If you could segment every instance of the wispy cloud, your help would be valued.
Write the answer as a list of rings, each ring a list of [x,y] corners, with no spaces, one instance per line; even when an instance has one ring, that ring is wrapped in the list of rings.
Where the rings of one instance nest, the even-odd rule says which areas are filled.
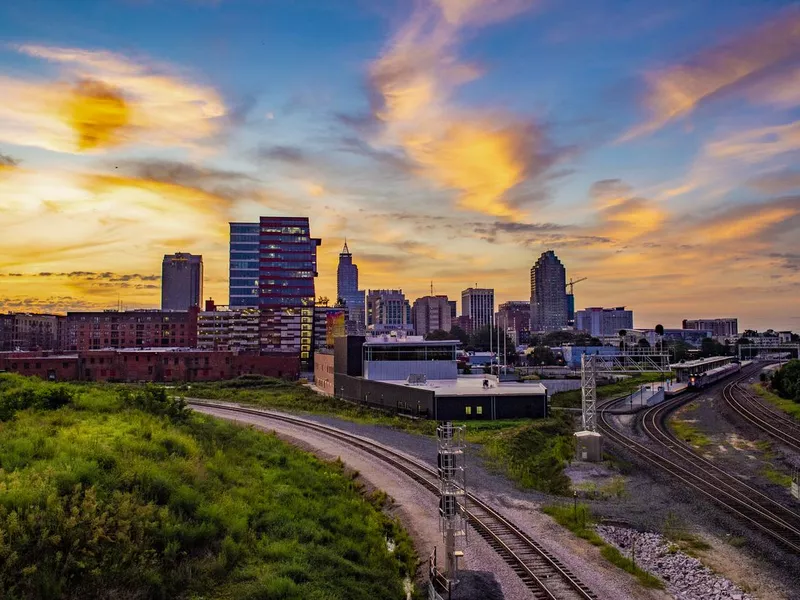
[[[22,145],[36,146],[62,152],[78,152],[97,151],[134,142],[162,146],[191,146],[218,133],[226,110],[224,102],[213,88],[193,83],[175,72],[174,68],[142,59],[136,60],[106,51],[29,45],[15,47],[20,53],[62,65],[62,78],[57,83],[0,76],[4,99],[0,107],[0,140]]]
[[[650,116],[648,120],[627,132],[621,139],[625,140],[656,131],[669,122],[686,116],[702,105],[724,94],[737,93],[757,102],[782,103],[789,93],[792,99],[800,97],[800,83],[792,70],[790,77],[794,80],[791,94],[776,81],[773,69],[782,67],[786,62],[800,60],[800,9],[794,8],[782,12],[779,17],[716,46],[701,51],[680,64],[647,72],[644,77],[646,89],[643,102]],[[780,79],[785,78],[785,72],[777,73]]]

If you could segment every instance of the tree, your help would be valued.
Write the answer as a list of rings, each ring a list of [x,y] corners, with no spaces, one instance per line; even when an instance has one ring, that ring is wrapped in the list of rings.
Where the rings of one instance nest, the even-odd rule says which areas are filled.
[[[570,343],[574,343],[576,336],[573,332],[567,331],[554,331],[545,335],[542,341],[542,344],[549,347],[560,346]]]
[[[682,340],[673,340],[668,347],[671,363],[680,362],[681,360],[685,360],[688,355],[689,350],[692,350],[691,346]]]
[[[785,398],[794,400],[796,402],[800,403],[800,360],[794,359],[788,362],[774,373],[772,380],[772,387],[779,395]]]
[[[329,298],[326,296],[320,296],[317,300],[317,305],[320,306],[327,307],[329,304]]]
[[[347,302],[344,298],[340,297],[338,297],[336,301],[335,307],[340,308],[346,308],[347,306]]]
[[[643,338],[642,338],[638,340],[637,345],[641,348],[649,349],[650,348],[650,344],[647,339]]]
[[[657,324],[655,327],[655,333],[660,336],[664,336],[664,328],[662,324]]]
[[[621,339],[620,338],[619,348],[624,351],[626,347],[625,335],[626,337],[627,333],[628,332],[624,329],[620,329],[622,330],[619,330],[618,334]]]
[[[424,339],[433,341],[438,340],[450,340],[459,339],[451,332],[447,332],[443,330],[435,330],[428,333]]]
[[[453,325],[450,330],[450,334],[454,337],[450,339],[456,339],[460,340],[463,345],[467,345],[469,342],[469,335],[464,329],[457,325]]]
[[[533,366],[546,365],[553,365],[557,364],[557,360],[554,354],[550,348],[543,345],[539,345],[534,348],[532,352],[528,354],[528,363]]]

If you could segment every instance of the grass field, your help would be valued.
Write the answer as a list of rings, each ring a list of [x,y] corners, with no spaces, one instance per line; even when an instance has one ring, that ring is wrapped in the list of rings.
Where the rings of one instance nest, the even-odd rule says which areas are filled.
[[[404,597],[403,580],[415,570],[416,559],[410,539],[397,522],[380,511],[384,496],[364,497],[357,482],[339,465],[324,463],[268,435],[186,411],[181,401],[172,400],[162,388],[142,388],[121,393],[111,388],[51,384],[11,375],[0,375],[0,598],[178,598],[343,600]]]
[[[492,466],[522,487],[558,494],[570,493],[569,482],[563,471],[567,461],[572,458],[574,441],[571,416],[557,413],[553,418],[538,420],[523,419],[490,421],[467,421],[467,442],[482,444],[482,454]],[[410,432],[431,436],[435,435],[436,422],[427,420],[413,420],[388,415],[382,412],[358,407],[338,399],[320,395],[303,385],[267,378],[241,378],[236,380],[193,385],[189,388],[178,388],[175,392],[191,397],[226,400],[268,408],[331,415],[358,422],[393,427]]]
[[[664,380],[664,374],[645,374],[628,378],[611,384],[603,385],[597,387],[597,401],[624,397],[639,389],[642,384]],[[581,390],[577,389],[554,394],[551,399],[551,406],[555,407],[576,408],[581,407]]]
[[[800,403],[797,403],[792,400],[783,398],[769,391],[761,384],[752,384],[751,389],[757,394],[800,422]]]
[[[572,416],[559,412],[551,418],[534,420],[486,421],[470,421],[467,427],[467,441],[482,444],[482,452],[488,463],[521,487],[535,489],[548,493],[564,495],[571,493],[570,480],[564,473],[564,468],[574,453],[574,445]]]

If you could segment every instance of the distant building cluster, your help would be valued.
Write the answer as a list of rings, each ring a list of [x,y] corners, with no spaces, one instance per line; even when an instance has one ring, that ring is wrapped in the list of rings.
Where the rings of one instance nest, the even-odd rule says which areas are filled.
[[[681,329],[666,329],[659,335],[652,329],[635,329],[633,311],[623,306],[575,308],[574,285],[586,279],[568,280],[565,266],[551,249],[535,259],[530,271],[530,298],[496,303],[495,289],[475,286],[462,289],[460,301],[434,292],[411,301],[400,288],[366,289],[359,283],[359,270],[346,240],[338,258],[336,299],[316,298],[318,238],[313,238],[308,217],[262,217],[256,222],[230,222],[228,303],[219,305],[203,296],[204,269],[203,256],[181,251],[162,257],[161,310],[70,311],[65,315],[18,313],[0,315],[0,368],[61,379],[185,381],[228,377],[254,372],[292,377],[315,370],[315,358],[332,353],[338,338],[363,337],[366,350],[379,352],[388,362],[398,346],[372,345],[371,339],[447,338],[484,336],[499,342],[501,330],[514,347],[526,346],[550,333],[568,331],[586,334],[604,347],[623,345],[651,346],[664,341],[679,341],[699,349],[706,337],[722,343],[735,342],[739,335],[737,318],[685,319]],[[404,344],[402,352],[419,353],[431,360],[437,354],[424,344],[418,348]],[[316,373],[323,385],[333,385],[333,372],[328,364]],[[750,336],[753,344],[773,344],[773,337]],[[779,339],[792,340],[792,332],[778,332]],[[486,357],[474,356],[475,364],[492,359],[488,352]],[[564,349],[567,364],[578,359]],[[131,363],[149,362],[147,370]]]

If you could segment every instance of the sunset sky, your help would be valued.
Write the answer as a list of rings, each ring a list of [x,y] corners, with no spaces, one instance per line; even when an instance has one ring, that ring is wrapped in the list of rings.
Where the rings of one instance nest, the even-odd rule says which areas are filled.
[[[0,310],[64,311],[70,309],[159,306],[162,254],[183,251],[204,255],[206,296],[227,303],[228,222],[268,215],[310,216],[313,235],[323,238],[317,293],[335,297],[336,262],[345,236],[360,270],[361,288],[401,287],[411,300],[433,289],[457,299],[467,286],[495,287],[498,301],[529,298],[529,268],[543,250],[554,249],[572,277],[589,277],[575,287],[577,307],[625,305],[634,310],[636,327],[679,326],[682,318],[739,316],[740,328],[800,329],[800,7],[773,0],[253,0],[30,0],[0,4]]]

